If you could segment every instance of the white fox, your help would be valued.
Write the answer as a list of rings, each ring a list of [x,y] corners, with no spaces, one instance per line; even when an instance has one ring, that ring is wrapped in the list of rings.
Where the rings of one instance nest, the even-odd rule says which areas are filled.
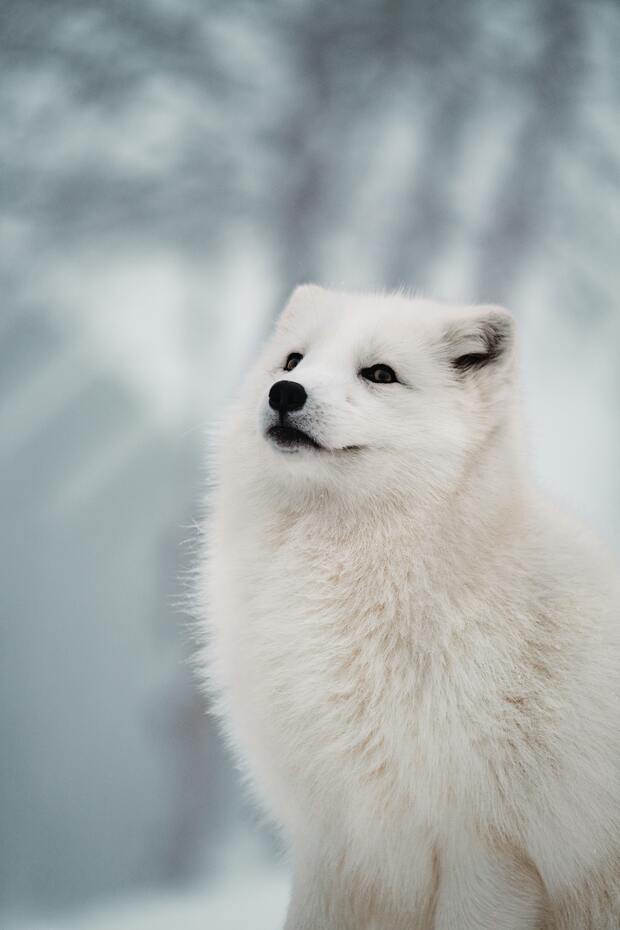
[[[286,930],[620,930],[620,585],[617,567],[602,545],[540,497],[529,480],[521,454],[514,321],[502,308],[453,306],[397,295],[349,294],[306,285],[296,290],[244,387],[219,444],[205,565],[200,592],[205,631],[204,672],[227,733],[259,796],[285,833],[295,873]]]

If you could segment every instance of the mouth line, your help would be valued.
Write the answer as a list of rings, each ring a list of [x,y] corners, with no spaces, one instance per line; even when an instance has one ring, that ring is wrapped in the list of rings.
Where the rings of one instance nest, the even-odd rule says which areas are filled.
[[[267,435],[274,441],[277,446],[287,449],[294,449],[303,446],[322,450],[325,448],[320,444],[311,436],[300,429],[292,426],[278,425],[273,425],[267,431]]]
[[[311,436],[300,429],[292,426],[275,425],[266,430],[266,435],[279,449],[287,451],[295,451],[300,448],[311,448],[323,452],[330,452],[359,451],[361,446],[347,446],[336,449],[331,449],[322,445]]]

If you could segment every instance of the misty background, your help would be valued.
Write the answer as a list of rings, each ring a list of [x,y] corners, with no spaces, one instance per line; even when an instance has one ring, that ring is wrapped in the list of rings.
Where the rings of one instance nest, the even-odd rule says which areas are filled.
[[[438,298],[506,303],[520,321],[523,356],[523,389],[533,465],[541,482],[620,551],[620,3],[566,0],[364,0],[347,4],[324,0],[104,0],[0,0],[0,925],[11,930],[265,930],[281,926],[289,879],[275,842],[247,805],[190,672],[191,629],[183,607],[204,493],[209,432],[293,285],[306,280],[347,288],[409,287]]]

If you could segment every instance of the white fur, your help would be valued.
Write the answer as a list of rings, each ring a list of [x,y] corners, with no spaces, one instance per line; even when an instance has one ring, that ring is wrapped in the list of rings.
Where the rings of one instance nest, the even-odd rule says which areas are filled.
[[[287,930],[619,930],[620,924],[620,596],[616,567],[602,546],[537,495],[521,462],[513,319],[501,308],[448,306],[397,295],[353,295],[308,286],[297,289],[247,382],[220,444],[201,598],[207,631],[204,666],[227,732],[256,790],[287,836],[295,869]],[[292,418],[327,448],[282,452],[263,434],[275,416],[266,403],[270,385],[282,378],[301,382],[308,393],[307,405]],[[483,349],[488,326],[502,335],[499,357],[480,368],[456,372],[453,359]],[[403,383],[375,385],[359,377],[360,369],[382,361],[392,366]],[[281,371],[289,352],[302,352],[305,359],[290,373]]]

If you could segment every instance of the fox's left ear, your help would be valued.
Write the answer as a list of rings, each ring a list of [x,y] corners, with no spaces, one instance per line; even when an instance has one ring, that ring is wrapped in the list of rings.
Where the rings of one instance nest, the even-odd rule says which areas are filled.
[[[449,322],[444,334],[444,343],[448,349],[450,364],[456,372],[464,374],[499,365],[512,357],[515,339],[515,321],[511,314],[502,307],[485,305],[473,308],[465,314]]]

